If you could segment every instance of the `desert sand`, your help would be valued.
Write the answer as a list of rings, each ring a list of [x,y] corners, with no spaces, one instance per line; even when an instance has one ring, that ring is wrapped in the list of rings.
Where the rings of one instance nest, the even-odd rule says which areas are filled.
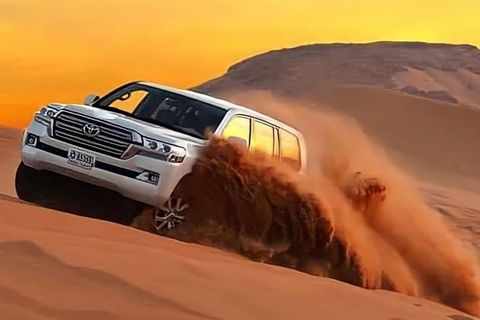
[[[14,173],[19,161],[20,130],[0,127],[0,258],[0,319],[322,319],[378,319],[387,320],[442,319],[465,320],[474,317],[432,301],[382,290],[367,290],[326,278],[312,276],[289,269],[254,262],[233,253],[203,246],[181,242],[116,224],[42,208],[17,200],[14,189]],[[367,137],[383,149],[386,156],[412,180],[423,200],[460,240],[466,248],[478,256],[480,251],[480,122],[478,85],[479,79],[478,49],[468,46],[450,46],[442,45],[425,48],[423,44],[408,44],[406,49],[387,43],[362,47],[360,54],[349,45],[338,45],[345,61],[356,55],[358,59],[348,64],[336,63],[335,47],[304,47],[282,62],[284,51],[274,52],[237,64],[223,77],[196,88],[253,107],[296,125],[307,120],[296,117],[300,111],[295,108],[300,97],[302,107],[341,114],[356,120]],[[272,92],[288,99],[292,89],[295,93],[295,100],[287,101],[289,112],[282,114],[282,109],[264,97]],[[464,57],[444,66],[443,58],[458,54]],[[347,147],[351,138],[351,149],[355,151],[356,136],[347,136]],[[361,165],[375,169],[366,156]],[[406,212],[405,217],[411,217],[416,212]],[[328,62],[317,63],[320,56]],[[416,244],[414,235],[408,244]],[[280,62],[268,59],[280,57]],[[474,61],[465,65],[462,60]],[[425,61],[425,55],[434,57]],[[260,94],[251,90],[263,90]]]
[[[469,319],[459,312],[435,303],[388,292],[370,291],[330,280],[306,275],[282,268],[251,262],[243,258],[217,250],[179,242],[113,224],[60,213],[20,203],[4,197],[0,202],[2,213],[0,253],[0,310],[3,319],[241,319],[317,319],[322,316],[331,319],[448,319]]]
[[[18,142],[21,132],[2,127],[0,145],[2,158],[0,172],[2,179],[0,205],[2,216],[0,235],[0,311],[3,319],[205,319],[317,319],[323,317],[335,319],[471,319],[461,312],[433,302],[386,291],[363,289],[325,278],[315,277],[288,269],[252,262],[243,257],[220,250],[180,242],[123,226],[46,209],[23,203],[15,198],[13,180],[15,167],[19,160]],[[456,189],[451,191],[437,186],[424,184],[431,197],[430,201],[448,210],[454,209],[460,214],[451,216],[452,222],[460,228],[475,228],[474,217],[463,213],[469,208],[477,208],[480,197],[470,194],[471,203],[464,199],[465,193]],[[467,234],[472,243],[476,241],[471,234]]]

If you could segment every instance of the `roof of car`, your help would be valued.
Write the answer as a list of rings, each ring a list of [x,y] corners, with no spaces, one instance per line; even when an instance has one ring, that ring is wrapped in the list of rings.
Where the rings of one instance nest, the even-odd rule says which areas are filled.
[[[188,90],[175,88],[150,82],[138,82],[141,84],[157,88],[163,90],[168,91],[188,97],[197,100],[219,107],[223,109],[228,110],[234,108],[245,108],[240,106],[239,106],[227,101],[220,99],[212,97],[208,95]]]
[[[188,90],[175,88],[154,83],[150,82],[137,82],[140,84],[145,85],[167,91],[171,92],[191,98],[200,101],[207,103],[226,110],[233,110],[237,113],[244,113],[248,115],[269,121],[273,124],[282,127],[288,128],[297,132],[299,131],[294,128],[287,125],[281,121],[275,119],[262,113],[253,110],[249,108],[238,105],[227,101],[204,94]]]

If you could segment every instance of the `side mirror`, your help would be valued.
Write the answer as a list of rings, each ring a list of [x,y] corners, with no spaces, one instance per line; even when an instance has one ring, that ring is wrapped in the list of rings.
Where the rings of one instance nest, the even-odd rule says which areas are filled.
[[[99,99],[99,96],[94,94],[90,94],[85,98],[84,103],[84,104],[90,106]]]

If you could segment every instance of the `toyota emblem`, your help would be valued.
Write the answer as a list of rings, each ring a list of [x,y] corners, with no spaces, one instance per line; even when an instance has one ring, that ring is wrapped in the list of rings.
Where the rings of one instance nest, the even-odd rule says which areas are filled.
[[[83,126],[83,133],[88,137],[93,137],[97,136],[100,132],[100,128],[96,125],[94,124],[88,123]]]

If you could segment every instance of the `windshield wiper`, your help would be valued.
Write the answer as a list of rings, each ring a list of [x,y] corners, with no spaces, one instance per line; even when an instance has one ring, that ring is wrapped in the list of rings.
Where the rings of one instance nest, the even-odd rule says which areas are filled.
[[[199,134],[196,134],[186,130],[181,127],[176,126],[172,124],[158,120],[148,119],[144,119],[138,118],[141,120],[149,122],[166,128],[169,129],[176,131],[199,138],[203,139],[204,137]]]
[[[132,114],[128,112],[115,107],[109,106],[97,106],[101,109],[107,110],[113,112],[118,113],[129,116],[132,116]]]

